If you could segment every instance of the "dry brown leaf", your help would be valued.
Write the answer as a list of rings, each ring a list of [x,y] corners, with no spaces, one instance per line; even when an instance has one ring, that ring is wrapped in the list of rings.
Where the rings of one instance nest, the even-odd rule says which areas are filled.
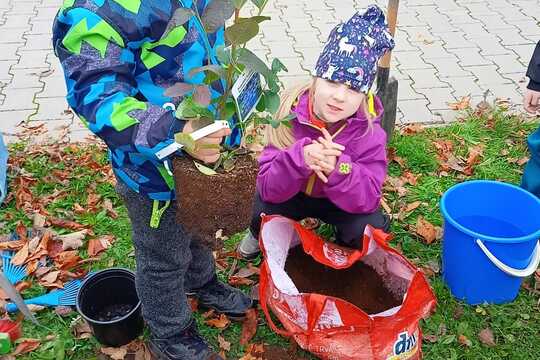
[[[14,241],[4,241],[0,243],[0,250],[20,250],[26,243],[26,242],[21,240],[18,240]]]
[[[464,335],[459,335],[458,338],[458,342],[463,345],[467,347],[471,347],[472,346],[472,342]]]
[[[26,243],[15,255],[11,260],[11,263],[16,266],[24,264],[27,259],[29,255],[29,243]]]
[[[73,313],[73,309],[71,307],[67,306],[56,306],[54,312],[57,314],[62,317],[64,317],[68,315]]]
[[[408,204],[403,210],[404,213],[408,215],[410,213],[419,207],[422,203],[421,201],[415,201],[415,202]]]
[[[197,298],[193,297],[188,297],[188,301],[190,305],[192,312],[194,312],[198,311],[198,302]]]
[[[58,278],[59,274],[60,276],[60,271],[58,270],[56,271],[52,271],[41,277],[40,282],[50,283],[54,283]]]
[[[421,175],[415,175],[409,171],[405,171],[402,176],[401,178],[405,184],[406,183],[407,183],[414,186],[417,185],[419,176]]]
[[[29,242],[29,253],[31,254],[35,252],[39,245],[41,240],[41,237],[39,236],[34,236]]]
[[[429,334],[424,334],[423,337],[425,340],[431,343],[436,343],[438,340],[439,339],[438,336]]]
[[[229,284],[236,287],[241,286],[249,286],[255,283],[256,282],[250,279],[233,276],[231,276],[228,281]]]
[[[15,289],[20,293],[29,288],[33,285],[32,284],[30,281],[20,281],[15,285]]]
[[[48,222],[53,226],[78,231],[86,228],[87,227],[83,225],[73,221],[49,217]]]
[[[223,329],[227,327],[229,325],[230,321],[225,314],[219,314],[221,315],[217,318],[212,319],[208,320],[205,321],[207,325],[213,326],[219,329]]]
[[[27,339],[22,339],[15,349],[15,350],[10,354],[15,356],[23,354],[28,353],[37,349],[40,345],[40,340],[38,339],[25,338]]]
[[[37,212],[33,214],[33,228],[42,228],[45,226],[46,218],[46,217],[41,214]]]
[[[98,238],[92,239],[89,241],[88,246],[88,255],[92,257],[94,257],[98,255],[110,247],[114,239],[114,237],[110,235],[106,235]]]
[[[257,310],[252,308],[247,311],[245,320],[243,321],[242,330],[240,338],[240,345],[244,345],[248,344],[256,333],[257,328],[258,318]]]
[[[75,250],[72,250],[68,251],[64,251],[60,253],[55,257],[55,261],[57,265],[58,268],[62,270],[67,270],[77,265],[81,259],[78,255],[78,252]]]
[[[401,133],[404,135],[411,135],[423,132],[425,129],[423,125],[419,124],[411,124],[402,128]]]
[[[33,274],[38,268],[39,262],[38,260],[33,260],[28,263],[26,269],[26,273],[29,275]]]
[[[481,330],[478,336],[481,343],[487,346],[491,347],[496,346],[496,344],[492,330],[488,328],[484,328],[486,329]]]
[[[227,341],[220,335],[218,335],[218,341],[220,349],[222,349],[227,352],[229,352],[231,348],[231,343]]]
[[[76,250],[80,248],[83,244],[83,240],[84,240],[89,230],[84,229],[82,230],[68,234],[55,236],[55,240],[62,241],[62,250]]]
[[[46,309],[46,307],[41,305],[32,304],[28,304],[27,306],[30,311],[30,312],[35,313],[39,312]]]
[[[470,108],[470,106],[471,96],[469,95],[461,98],[460,101],[453,103],[447,103],[450,109],[455,110],[464,110]]]
[[[91,329],[88,323],[81,318],[78,318],[71,326],[71,330],[72,330],[76,339],[87,339],[91,337],[92,335]]]
[[[431,244],[432,243],[437,239],[438,233],[436,227],[426,220],[421,216],[419,216],[417,220],[416,227],[416,233],[424,239],[427,244]]]
[[[127,353],[126,349],[122,347],[117,348],[109,347],[105,347],[100,349],[100,350],[103,354],[107,355],[112,358],[110,359],[117,360],[122,360],[126,357]]]
[[[38,278],[41,277],[51,270],[51,267],[41,267],[36,270],[34,275]]]
[[[253,275],[257,274],[256,268],[244,268],[246,267],[242,268],[235,274],[234,273],[234,277],[245,278],[247,278]]]
[[[16,227],[15,231],[18,236],[20,240],[26,241],[28,240],[27,236],[28,232],[26,228],[22,222],[20,221],[19,221],[16,226]]]
[[[116,219],[118,216],[117,212],[114,209],[111,200],[106,198],[103,202],[103,207],[106,211],[109,216],[113,219]]]
[[[73,205],[73,209],[74,213],[79,214],[85,214],[87,212],[85,208],[83,208],[80,204],[76,203]]]

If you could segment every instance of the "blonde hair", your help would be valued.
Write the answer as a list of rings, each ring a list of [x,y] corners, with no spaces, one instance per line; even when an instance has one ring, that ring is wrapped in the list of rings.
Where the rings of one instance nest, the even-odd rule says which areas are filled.
[[[310,96],[314,93],[314,89],[317,77],[315,77],[306,82],[284,90],[280,97],[280,106],[276,114],[276,119],[282,119],[289,115],[292,107],[299,97],[306,91],[310,90]],[[276,128],[270,125],[265,125],[263,133],[263,141],[264,145],[272,145],[280,149],[285,149],[295,142],[295,139],[291,127],[283,125],[281,125]],[[370,113],[367,98],[367,96],[360,106],[364,113],[368,121],[368,130],[372,129],[373,125],[374,116]]]

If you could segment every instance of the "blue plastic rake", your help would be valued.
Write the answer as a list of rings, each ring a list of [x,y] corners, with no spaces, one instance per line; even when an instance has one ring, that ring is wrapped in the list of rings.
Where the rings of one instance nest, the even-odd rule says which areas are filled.
[[[77,279],[69,282],[65,284],[63,289],[54,290],[46,294],[36,297],[29,299],[23,300],[27,304],[31,304],[45,306],[50,306],[54,307],[59,306],[74,306],[76,302],[77,295],[82,283],[82,279]],[[7,303],[5,306],[6,311],[10,313],[16,312],[18,309],[17,305],[13,303]]]
[[[14,252],[10,251],[3,251],[1,257],[2,255],[2,267],[4,274],[12,284],[15,284],[23,279],[27,276],[26,265],[13,265],[11,262],[13,255],[14,257]]]

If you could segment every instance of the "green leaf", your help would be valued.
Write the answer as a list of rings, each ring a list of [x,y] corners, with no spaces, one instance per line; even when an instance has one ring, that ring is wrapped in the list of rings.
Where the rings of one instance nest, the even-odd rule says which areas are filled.
[[[227,19],[228,19],[234,14],[235,6],[232,0],[213,0],[206,8],[202,16],[202,22],[205,29],[208,33],[213,33],[222,27],[223,27]]]
[[[247,0],[233,0],[234,4],[236,9],[241,9],[245,4]]]
[[[253,21],[259,24],[260,23],[269,20],[271,20],[271,17],[267,16],[254,16],[247,18],[241,17],[236,20],[237,23],[246,22],[251,22]]]
[[[211,95],[209,87],[204,85],[197,85],[195,88],[193,95],[193,100],[198,104],[205,107],[209,106],[210,104],[211,99]]]
[[[276,74],[282,70],[286,72],[288,72],[288,70],[286,67],[279,59],[275,58],[274,58],[272,62],[272,73],[273,71],[275,75]]]
[[[166,89],[164,93],[165,96],[170,97],[180,97],[192,91],[194,86],[192,84],[180,82],[177,82],[172,86]]]
[[[254,71],[262,75],[267,78],[271,75],[273,75],[268,67],[259,57],[249,50],[244,48],[242,48],[237,50],[238,57],[237,62],[244,65],[249,69]]]
[[[252,3],[260,10],[262,10],[266,4],[267,0],[251,0]]]
[[[215,82],[221,79],[218,75],[212,72],[206,72],[206,76],[205,77],[204,82],[206,85],[210,85]]]
[[[184,24],[189,21],[191,17],[195,15],[192,9],[188,8],[181,7],[176,10],[171,18],[167,24],[167,26],[162,36],[162,38],[167,36],[170,31],[175,28]]]
[[[196,103],[191,96],[186,96],[178,106],[176,112],[176,117],[180,119],[208,118],[214,119],[214,115],[211,111],[204,107]]]
[[[188,78],[192,78],[194,75],[203,71],[211,72],[217,75],[221,78],[226,78],[227,74],[224,68],[218,65],[204,65],[206,66],[202,66],[191,69],[188,73]]]
[[[262,96],[256,106],[256,110],[260,112],[261,112],[265,111],[266,107],[266,105],[265,101],[264,96]]]
[[[65,344],[63,339],[59,337],[55,340],[54,347],[55,360],[64,360],[65,358]]]
[[[271,114],[275,114],[277,111],[280,105],[280,98],[278,94],[274,92],[270,91],[266,90],[268,91],[264,91],[264,96],[265,100],[266,108]]]
[[[195,166],[197,169],[198,170],[205,175],[209,176],[213,176],[219,174],[211,168],[210,168],[199,163],[195,161],[194,162]]]
[[[236,161],[236,158],[234,157],[230,157],[226,159],[225,159],[223,163],[223,169],[227,172],[228,172],[234,169]]]
[[[176,133],[175,136],[175,142],[184,145],[185,149],[189,151],[193,151],[195,148],[195,141],[191,135],[192,134],[184,133]]]
[[[216,56],[220,63],[227,65],[231,63],[231,53],[230,48],[225,46],[226,45],[219,45],[216,49]]]
[[[225,31],[225,37],[231,44],[236,45],[241,45],[246,43],[257,35],[259,31],[259,27],[257,21],[249,21],[249,19],[244,20],[246,21],[239,22],[229,27]]]
[[[224,119],[230,119],[236,112],[236,104],[233,102],[228,102],[225,107],[225,111],[223,115]]]

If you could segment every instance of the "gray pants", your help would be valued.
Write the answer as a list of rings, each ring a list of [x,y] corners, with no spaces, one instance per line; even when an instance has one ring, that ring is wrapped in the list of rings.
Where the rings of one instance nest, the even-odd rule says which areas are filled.
[[[117,192],[125,202],[132,225],[132,237],[135,249],[136,263],[136,282],[137,292],[142,304],[143,316],[153,335],[158,338],[168,338],[177,334],[188,325],[191,319],[191,309],[187,301],[185,290],[198,288],[206,284],[215,274],[215,265],[213,255],[209,249],[200,246],[198,241],[184,231],[183,227],[175,222],[176,208],[176,202],[171,200],[171,204],[162,216],[159,228],[155,229],[150,227],[150,220],[152,212],[152,200],[131,190],[119,180],[116,188]]]

